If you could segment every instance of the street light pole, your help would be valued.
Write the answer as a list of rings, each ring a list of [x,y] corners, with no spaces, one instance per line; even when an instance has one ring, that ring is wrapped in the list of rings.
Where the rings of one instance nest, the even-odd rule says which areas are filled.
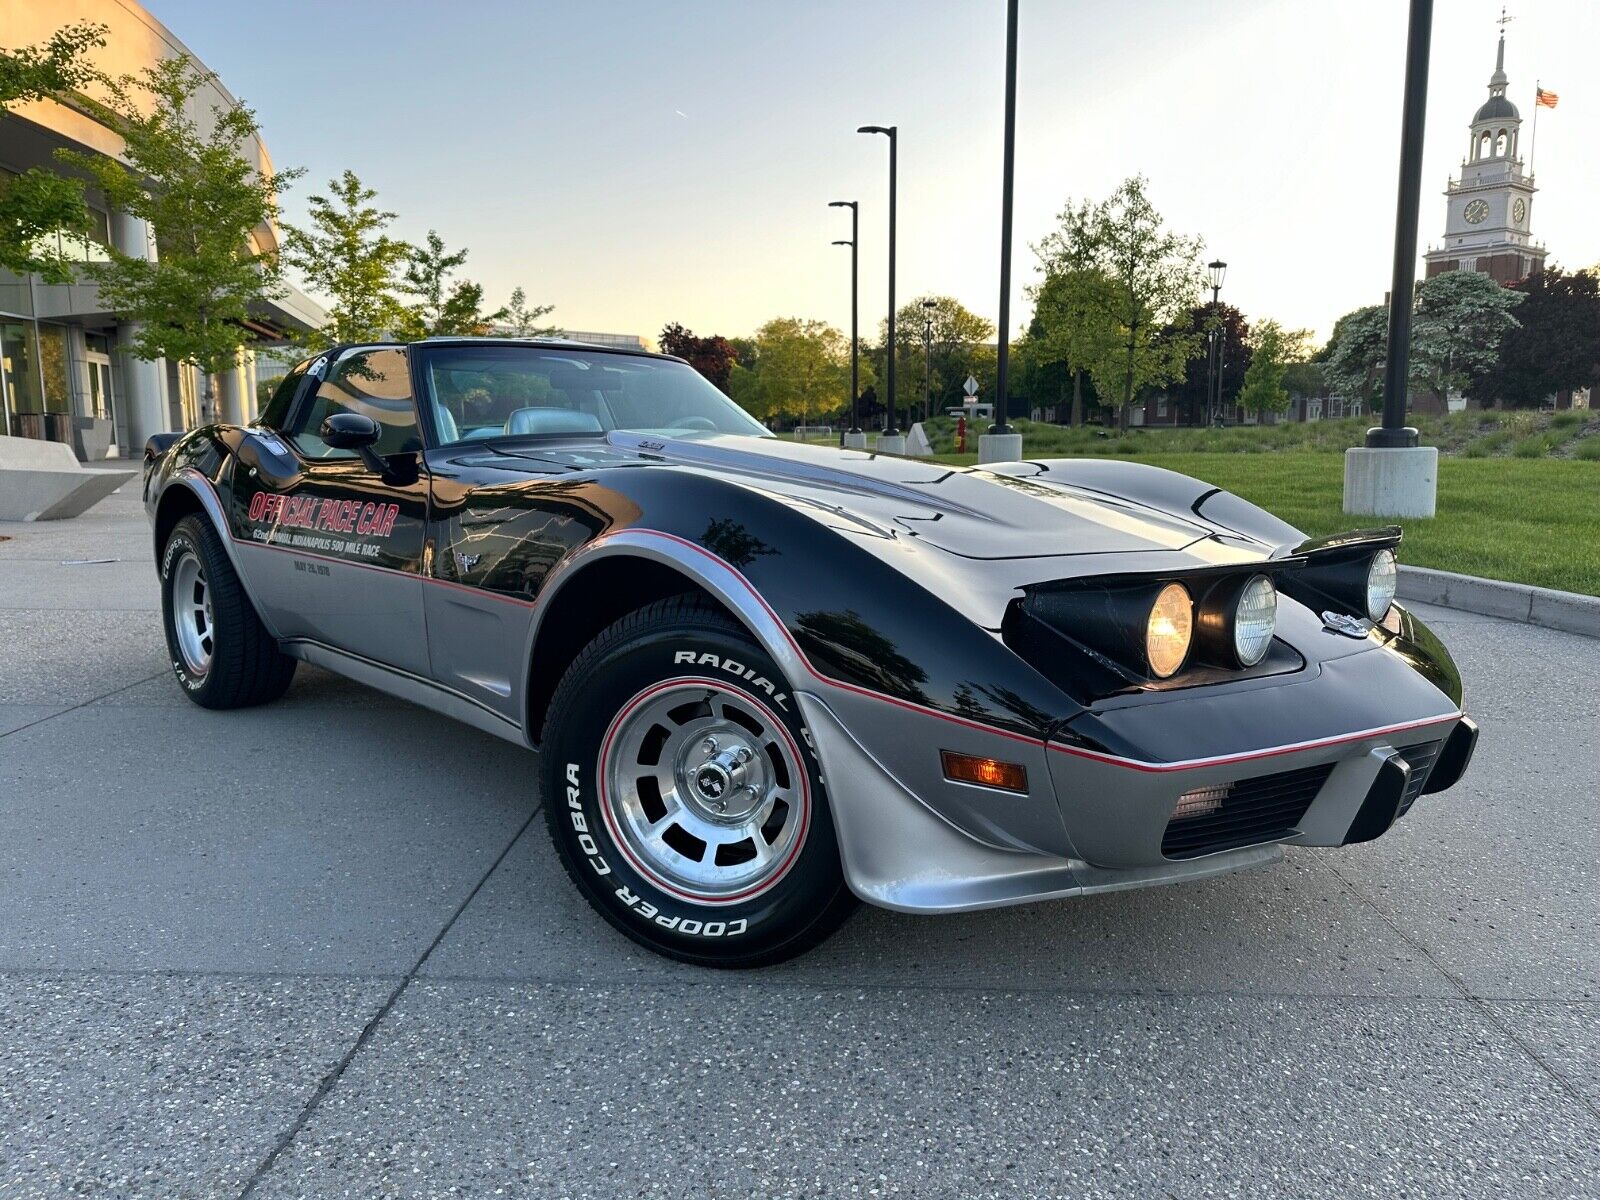
[[[1222,346],[1225,340],[1226,328],[1221,322],[1221,313],[1219,299],[1220,290],[1225,278],[1227,263],[1218,259],[1208,264],[1209,279],[1213,295],[1212,307],[1213,325],[1208,342],[1208,377],[1207,384],[1206,425],[1212,424],[1215,414],[1220,412]]]
[[[1009,336],[1015,124],[1018,0],[1008,0],[1007,11],[1002,197],[1000,285],[997,359],[996,419],[990,430],[991,435],[1005,436],[1011,433],[1007,420],[1008,402]]]
[[[848,245],[851,249],[851,369],[850,378],[851,400],[851,424],[846,436],[845,444],[847,448],[864,448],[864,435],[860,427],[859,414],[859,392],[858,281],[859,203],[855,201],[836,201],[829,203],[829,207],[848,207],[851,212],[852,226],[850,239],[834,241],[832,245]]]
[[[1367,430],[1364,446],[1350,448],[1345,454],[1344,509],[1345,513],[1391,517],[1432,517],[1436,516],[1438,448],[1419,446],[1418,430],[1405,424],[1416,263],[1423,141],[1433,0],[1410,0],[1392,284],[1390,290],[1382,425]]]
[[[1418,446],[1418,430],[1405,425],[1421,182],[1422,158],[1433,0],[1411,0],[1409,18],[1392,284],[1390,292],[1382,426],[1368,429],[1365,445],[1370,448],[1409,448]]]
[[[883,432],[883,437],[894,438],[900,437],[896,419],[896,306],[895,295],[897,181],[897,126],[866,125],[858,128],[857,133],[886,135],[889,142],[888,278],[887,352],[887,384],[888,394],[887,425]]]

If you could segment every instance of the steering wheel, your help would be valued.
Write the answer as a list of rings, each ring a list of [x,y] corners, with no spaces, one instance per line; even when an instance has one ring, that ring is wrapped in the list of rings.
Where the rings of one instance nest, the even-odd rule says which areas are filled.
[[[703,416],[690,416],[682,419],[678,424],[679,428],[713,432],[717,432],[717,427],[711,419]]]

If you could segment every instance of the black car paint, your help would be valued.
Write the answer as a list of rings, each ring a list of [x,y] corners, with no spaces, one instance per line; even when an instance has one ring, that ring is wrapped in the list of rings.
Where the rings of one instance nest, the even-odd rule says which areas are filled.
[[[847,472],[895,491],[955,478],[960,493],[945,510],[967,523],[967,537],[927,537],[918,521],[937,526],[946,512],[887,521],[852,493],[846,477],[784,488],[761,485],[758,463],[814,465],[818,451],[772,439],[722,439],[756,464],[731,471],[685,461],[664,441],[637,438],[505,439],[397,456],[390,478],[380,480],[357,459],[303,460],[270,430],[215,426],[195,430],[150,464],[146,502],[181,468],[195,469],[219,492],[235,540],[262,543],[278,538],[249,517],[260,491],[399,505],[395,536],[365,547],[358,563],[532,604],[559,563],[593,540],[625,529],[648,530],[691,543],[737,571],[784,625],[815,671],[835,681],[964,721],[1142,761],[1166,762],[1232,751],[1238,744],[1277,744],[1397,721],[1441,692],[1459,706],[1462,685],[1450,656],[1420,621],[1399,607],[1361,643],[1328,633],[1311,612],[1285,597],[1279,635],[1304,661],[1300,670],[1265,678],[1243,676],[1185,688],[1133,687],[1107,698],[1047,679],[1003,643],[998,620],[980,624],[962,604],[1000,613],[1023,579],[1045,582],[1074,549],[1064,545],[1045,558],[1014,537],[992,547],[975,546],[969,497],[984,490],[999,496],[1027,495],[1030,478],[1071,473],[1075,484],[1117,506],[1162,511],[1165,549],[1104,545],[1095,556],[1109,568],[1131,559],[1151,567],[1177,548],[1221,562],[1259,561],[1290,526],[1234,497],[1131,463],[1026,463],[1007,476],[857,454]],[[1293,681],[1326,671],[1351,680],[1312,713],[1293,704]],[[337,540],[310,537],[284,548],[301,556],[348,558]],[[313,365],[301,386],[299,405],[318,373]],[[412,357],[414,391],[424,348]]]

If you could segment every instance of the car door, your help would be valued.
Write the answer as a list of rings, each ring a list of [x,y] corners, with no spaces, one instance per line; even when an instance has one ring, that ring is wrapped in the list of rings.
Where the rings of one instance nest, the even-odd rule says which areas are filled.
[[[425,590],[432,676],[439,684],[510,721],[521,721],[533,605],[548,574],[570,553],[610,527],[616,518],[596,505],[593,485],[573,483],[581,466],[611,452],[597,442],[600,426],[582,434],[576,446],[589,456],[573,459],[574,448],[553,440],[527,453],[489,446],[482,438],[502,433],[528,414],[548,413],[563,433],[590,429],[575,407],[528,408],[530,396],[546,397],[547,372],[565,365],[522,348],[472,343],[420,346],[415,372],[423,415],[429,419],[427,473],[432,488],[429,569],[434,584]]]
[[[239,548],[253,597],[280,638],[313,642],[421,676],[429,671],[421,587],[427,519],[427,485],[407,352],[399,346],[349,348],[314,364],[278,434],[265,430],[247,435],[234,471],[234,515],[239,524]],[[358,412],[378,422],[382,433],[370,456],[328,446],[319,435],[324,420],[339,412]]]

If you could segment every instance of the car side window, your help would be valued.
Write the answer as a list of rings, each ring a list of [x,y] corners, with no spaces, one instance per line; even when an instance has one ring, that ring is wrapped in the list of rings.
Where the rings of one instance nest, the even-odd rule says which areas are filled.
[[[291,369],[279,383],[255,424],[262,427],[281,430],[288,417],[293,400],[304,375],[308,362],[303,361]]]
[[[382,456],[422,450],[405,351],[399,347],[348,351],[330,368],[313,395],[301,404],[288,433],[300,453],[308,458],[327,460],[356,457],[353,451],[332,449],[318,435],[325,418],[340,412],[357,412],[377,420],[382,432],[375,449]]]

